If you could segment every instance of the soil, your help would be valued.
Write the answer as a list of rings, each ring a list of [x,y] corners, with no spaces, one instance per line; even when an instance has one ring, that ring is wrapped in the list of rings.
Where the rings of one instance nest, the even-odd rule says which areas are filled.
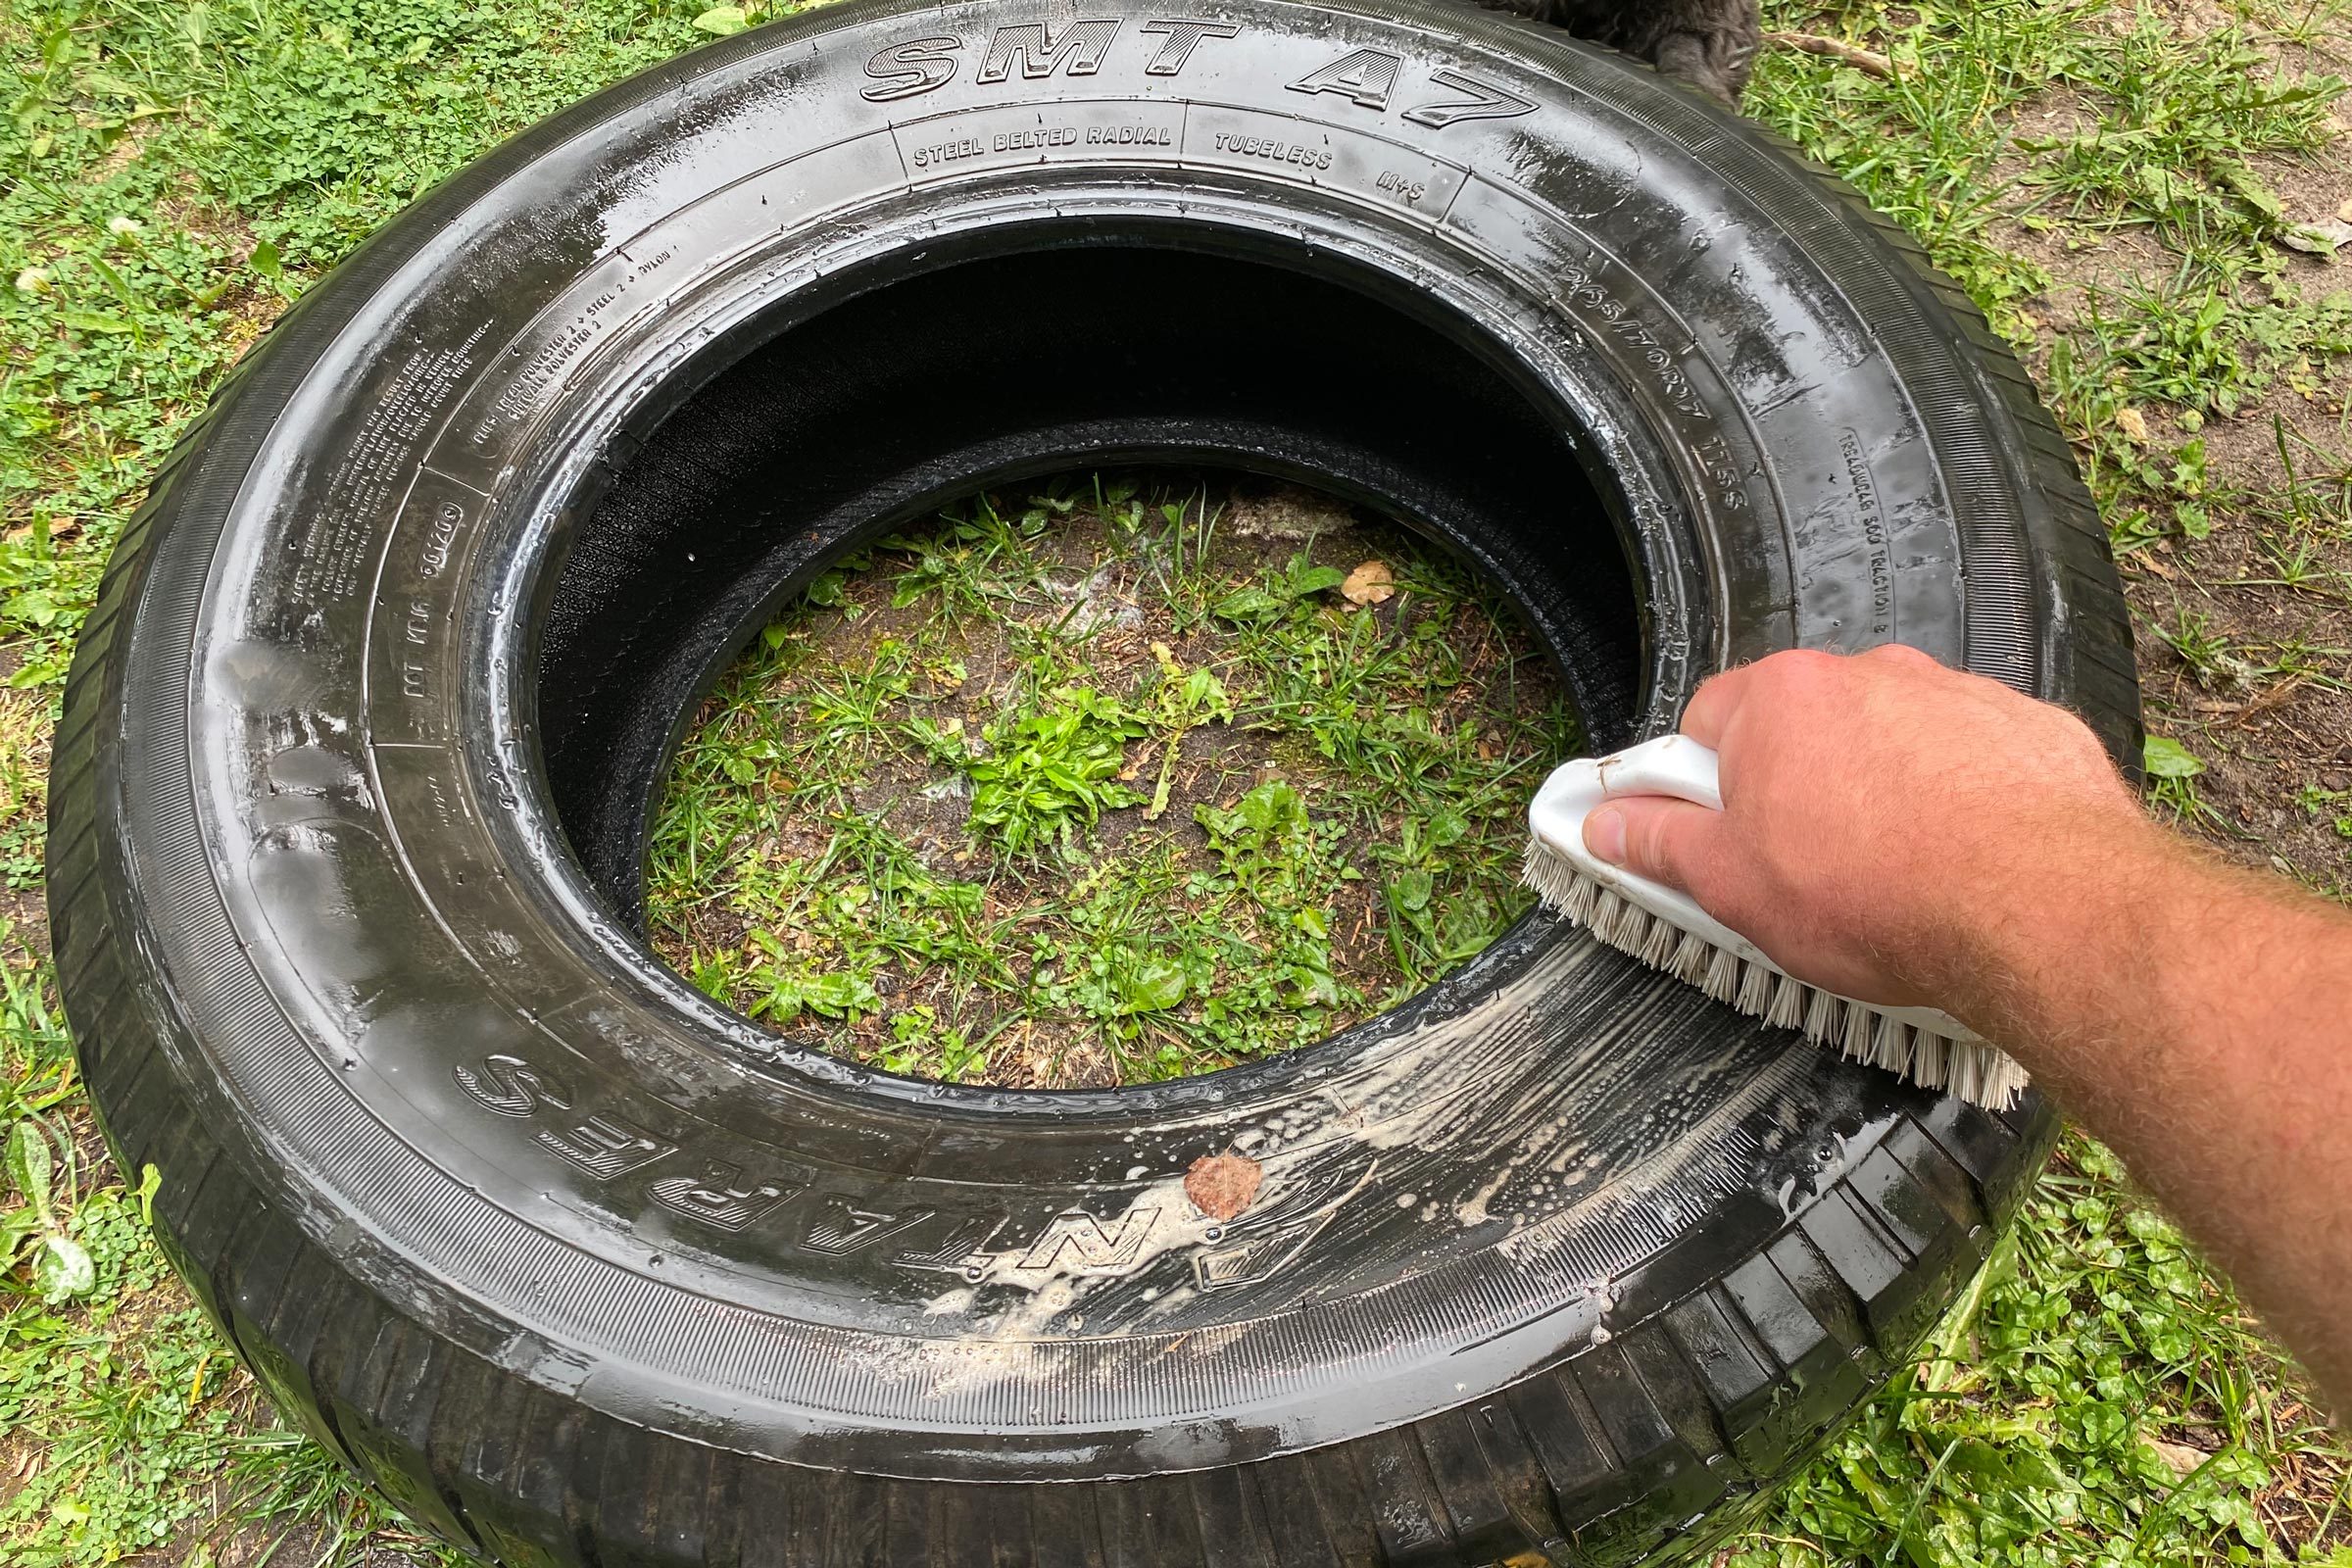
[[[2233,860],[2278,871],[2341,900],[2352,900],[2352,528],[2344,524],[2352,495],[2351,390],[2338,376],[2309,397],[2280,382],[2231,415],[2209,415],[2192,429],[2154,405],[2141,409],[2146,451],[2160,459],[2201,436],[2218,495],[2207,538],[2169,537],[2119,562],[2132,614],[2148,729],[2180,743],[2206,765],[2195,792],[2210,810],[2180,817],[2178,825],[2209,840]],[[2180,260],[2137,229],[2114,229],[2096,249],[2071,249],[2057,236],[2004,221],[1992,240],[2040,264],[2054,284],[2026,307],[2032,317],[2060,333],[2081,320],[2099,295],[2130,287],[2160,288]],[[2312,564],[2301,586],[2287,586],[2260,541],[2265,524],[2228,502],[2229,493],[2270,493],[2288,483],[2281,447],[2294,457],[2296,476],[2327,502],[2333,520],[2298,533]],[[2247,161],[2296,222],[2319,223],[2352,215],[2352,161],[2257,155]],[[2352,244],[2327,259],[2281,250],[2282,269],[2307,300],[2352,289]],[[2266,41],[2273,71],[2352,74],[2352,39],[2338,37],[2316,49]],[[2232,650],[2244,673],[2200,668],[2156,633],[2180,628],[2184,616]],[[2163,0],[2155,8],[2205,31],[2237,19],[2204,0]],[[2077,110],[2054,95],[2036,134],[2059,134],[2077,119]],[[2308,651],[2301,673],[2265,673],[2280,648]],[[2334,108],[2338,148],[2352,144],[2352,102]],[[2026,359],[2046,385],[2050,331]],[[2130,25],[2130,12],[2116,11],[2101,20],[2110,26]]]

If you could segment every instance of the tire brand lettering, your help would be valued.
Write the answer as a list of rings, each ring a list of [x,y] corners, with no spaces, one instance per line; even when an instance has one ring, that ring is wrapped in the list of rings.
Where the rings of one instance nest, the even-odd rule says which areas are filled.
[[[931,36],[890,46],[876,52],[867,62],[863,72],[877,83],[861,90],[861,96],[871,102],[889,102],[929,92],[951,81],[957,66],[952,55],[962,47],[962,39],[946,36]]]
[[[1066,75],[1078,76],[1095,74],[1120,24],[1116,19],[1074,22],[1055,32],[1049,24],[1026,24],[999,27],[993,35],[974,78],[976,83],[987,84],[1008,80],[1017,60],[1022,78],[1033,80],[1050,78],[1067,58]]]
[[[570,1102],[564,1092],[534,1066],[512,1054],[499,1054],[488,1056],[478,1068],[458,1064],[453,1075],[460,1088],[486,1108],[502,1116],[518,1118],[529,1115],[543,1103],[559,1109],[568,1109]]]
[[[1034,1286],[1054,1278],[1128,1276],[1189,1237],[1181,1224],[1170,1239],[1167,1210],[1143,1202],[1110,1219],[1076,1208],[1054,1213],[1033,1233],[996,1206],[948,1210],[931,1204],[882,1207],[862,1193],[816,1188],[817,1172],[785,1161],[750,1163],[705,1155],[691,1166],[642,1181],[643,1203],[729,1236],[760,1229],[799,1252],[836,1259],[868,1252],[891,1268]],[[581,1108],[561,1077],[516,1055],[501,1052],[453,1068],[454,1081],[469,1100],[502,1119],[530,1120],[529,1141],[604,1184],[657,1165],[681,1150],[617,1110]],[[1196,1259],[1199,1285],[1207,1291],[1259,1282],[1280,1270],[1369,1179],[1370,1166],[1321,1181],[1246,1219],[1222,1239],[1214,1226],[1196,1240],[1223,1245]]]
[[[994,1208],[970,1211],[950,1218],[945,1235],[929,1239],[924,1249],[904,1248],[890,1258],[891,1264],[910,1271],[955,1273],[975,1281],[983,1276],[993,1256],[984,1250],[1008,1223],[1005,1213]]]
[[[1142,33],[1165,35],[1165,41],[1144,69],[1149,75],[1175,76],[1182,72],[1197,45],[1205,37],[1228,39],[1238,36],[1241,30],[1239,24],[1194,20],[1147,21],[1139,29]]]
[[[1467,96],[1458,99],[1441,100],[1403,112],[1403,120],[1437,128],[1467,121],[1512,118],[1532,112],[1535,103],[1450,69],[1440,69],[1432,73],[1433,84]]]
[[[533,1140],[594,1177],[607,1181],[642,1168],[674,1152],[677,1146],[660,1141],[638,1125],[615,1113],[589,1114],[564,1131],[539,1130]]]
[[[1334,155],[1326,148],[1317,148],[1276,139],[1235,133],[1219,132],[1213,138],[1215,150],[1298,166],[1309,170],[1324,170],[1331,166]]]
[[[1344,96],[1357,106],[1379,111],[1387,108],[1403,62],[1401,56],[1383,50],[1361,49],[1345,56],[1289,84],[1289,90],[1312,96],[1329,93]]]
[[[699,1176],[673,1176],[651,1182],[646,1189],[650,1199],[670,1211],[727,1233],[741,1232],[801,1185],[743,1180],[742,1166],[722,1160],[710,1160]]]
[[[911,1230],[934,1216],[937,1211],[928,1207],[914,1207],[896,1213],[859,1207],[838,1195],[829,1195],[819,1200],[816,1211],[808,1218],[800,1238],[801,1249],[828,1257],[846,1256]]]
[[[1042,22],[1007,24],[992,32],[972,79],[976,85],[1098,74],[1121,27],[1118,19],[1092,19],[1056,24]],[[965,39],[935,34],[890,45],[869,56],[862,70],[871,82],[859,92],[866,101],[886,104],[930,93],[954,80]],[[1437,129],[1467,122],[1512,118],[1532,112],[1536,104],[1515,93],[1447,67],[1431,72],[1431,84],[1448,95],[1402,111],[1404,121]],[[1305,95],[1338,94],[1356,106],[1379,112],[1388,111],[1405,62],[1394,51],[1359,48],[1286,85]],[[1196,19],[1160,19],[1142,23],[1136,30],[1158,41],[1143,68],[1146,75],[1180,76],[1205,39],[1238,39],[1244,28],[1236,23]],[[925,168],[985,152],[1015,150],[1026,143],[989,147],[973,138],[920,149],[914,161]],[[1102,145],[1168,145],[1172,139],[1163,132],[1151,138],[1104,135]],[[561,342],[541,351],[562,361],[573,350]]]
[[[1146,1244],[1156,1227],[1161,1211],[1149,1206],[1133,1209],[1107,1229],[1098,1217],[1078,1209],[1057,1214],[1031,1245],[1018,1250],[967,1252],[960,1262],[968,1278],[1031,1275],[1114,1276],[1130,1272],[1145,1258]]]

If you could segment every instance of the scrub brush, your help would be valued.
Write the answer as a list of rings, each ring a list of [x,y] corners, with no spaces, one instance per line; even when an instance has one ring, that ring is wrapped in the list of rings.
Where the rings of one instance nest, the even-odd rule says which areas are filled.
[[[1595,858],[1585,847],[1583,825],[1588,812],[1609,798],[1640,795],[1665,795],[1720,811],[1716,754],[1677,733],[1603,758],[1572,760],[1549,775],[1535,799],[1522,880],[1553,910],[1611,946],[1701,989],[1710,997],[1778,1027],[1796,1028],[1817,1044],[1988,1108],[2008,1109],[2028,1081],[2026,1071],[2007,1054],[1947,1014],[1932,1008],[1880,1006],[1841,996],[1791,978],[1751,943],[1711,917],[1684,894]]]

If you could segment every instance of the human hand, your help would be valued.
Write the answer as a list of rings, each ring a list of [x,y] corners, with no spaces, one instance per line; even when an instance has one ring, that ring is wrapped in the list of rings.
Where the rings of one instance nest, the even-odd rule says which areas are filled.
[[[1723,811],[1657,797],[1623,797],[1592,811],[1584,827],[1587,848],[1603,859],[1681,889],[1800,979],[1873,1004],[1955,1008],[2002,930],[2034,927],[2034,905],[2066,899],[2125,836],[2154,833],[2089,728],[2072,713],[1893,645],[1852,656],[1788,651],[1709,679],[1690,701],[1681,730],[1718,752]]]

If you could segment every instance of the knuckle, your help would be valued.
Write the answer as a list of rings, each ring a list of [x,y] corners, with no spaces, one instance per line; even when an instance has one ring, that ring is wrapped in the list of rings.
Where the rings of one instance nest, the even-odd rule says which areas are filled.
[[[1846,667],[1848,657],[1819,649],[1797,649],[1774,657],[1775,674],[1785,680],[1809,686],[1834,677]]]

